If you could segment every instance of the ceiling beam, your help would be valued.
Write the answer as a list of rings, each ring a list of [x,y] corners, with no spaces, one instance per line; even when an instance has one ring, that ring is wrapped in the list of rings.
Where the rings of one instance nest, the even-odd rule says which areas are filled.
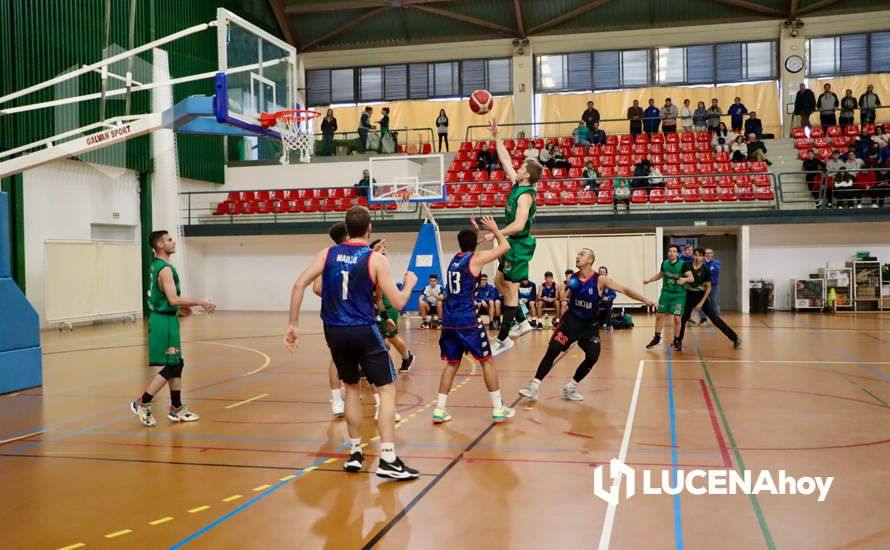
[[[839,0],[822,0],[822,1],[814,3],[799,10],[799,15],[801,15],[814,12],[830,6],[839,2]]]
[[[269,4],[273,12],[279,27],[285,40],[294,47],[298,47],[298,42],[292,31],[289,19],[286,14],[284,9],[283,0],[269,0]]]
[[[322,43],[330,40],[342,34],[359,25],[365,21],[390,9],[388,6],[383,6],[365,13],[359,16],[323,35],[310,41],[304,45],[304,51],[308,50]]]
[[[783,18],[787,17],[787,13],[782,11],[765,6],[746,0],[716,0],[719,2],[746,10],[770,16]]]
[[[602,6],[609,2],[611,0],[597,0],[549,20],[528,30],[528,34],[534,34],[551,28],[571,19]]]
[[[517,24],[517,28],[521,36],[525,37],[526,35],[525,27],[523,17],[522,8],[519,0],[513,0],[514,11],[515,17]]]
[[[434,7],[414,3],[409,6],[416,10],[451,19],[468,24],[492,30],[510,35],[517,35],[516,29],[504,26],[499,24],[469,16]]]
[[[798,8],[799,0],[790,0],[789,13],[789,18],[793,19],[797,17],[798,13]]]
[[[385,7],[389,7],[391,3],[383,0],[340,0],[338,1],[320,1],[310,5],[289,5],[285,7],[285,12],[290,15],[301,15],[328,12]]]

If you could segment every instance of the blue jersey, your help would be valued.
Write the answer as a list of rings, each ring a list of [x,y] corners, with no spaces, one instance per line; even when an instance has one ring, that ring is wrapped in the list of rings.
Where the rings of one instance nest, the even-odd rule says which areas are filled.
[[[322,297],[321,318],[326,326],[353,326],[376,325],[375,298],[375,284],[371,279],[369,262],[372,254],[371,249],[364,243],[346,243],[329,247],[322,277]]]
[[[497,292],[494,286],[489,283],[484,286],[478,286],[476,290],[475,297],[475,301],[482,301],[497,300]]]
[[[540,298],[556,298],[557,290],[557,286],[555,283],[549,288],[546,283],[541,285]]]
[[[571,298],[568,305],[568,311],[576,317],[584,321],[595,321],[597,317],[597,313],[599,308],[600,296],[598,285],[599,274],[595,271],[588,279],[582,280],[579,273],[574,274],[569,284],[569,290],[571,293]]]
[[[470,328],[475,328],[477,324],[477,318],[474,301],[474,297],[477,285],[477,277],[472,274],[470,268],[470,262],[474,253],[458,253],[451,261],[448,267],[446,278],[447,293],[444,301],[442,327],[455,329]]]
[[[520,301],[531,301],[536,300],[537,294],[536,290],[536,286],[534,282],[529,281],[529,286],[525,287],[521,286],[518,289],[518,293]]]

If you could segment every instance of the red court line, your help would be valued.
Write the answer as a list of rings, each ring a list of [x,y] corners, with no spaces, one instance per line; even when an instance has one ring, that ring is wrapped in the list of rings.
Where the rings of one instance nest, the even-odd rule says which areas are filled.
[[[565,431],[561,433],[563,433],[570,436],[588,439],[595,439],[595,437],[590,435],[582,434],[570,431]]]
[[[724,465],[728,468],[732,468],[732,462],[730,456],[717,420],[716,413],[705,383],[704,379],[699,379],[701,390],[706,404],[717,443],[724,461]]]

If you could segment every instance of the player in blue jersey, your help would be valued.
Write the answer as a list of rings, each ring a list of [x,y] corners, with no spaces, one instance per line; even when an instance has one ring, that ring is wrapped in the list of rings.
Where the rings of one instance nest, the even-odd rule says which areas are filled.
[[[292,290],[289,325],[284,338],[285,345],[292,353],[298,345],[298,322],[304,291],[318,275],[322,275],[321,317],[324,325],[324,335],[339,375],[346,388],[345,410],[351,450],[343,469],[354,473],[362,469],[361,425],[362,415],[359,382],[361,369],[369,382],[377,387],[381,402],[377,424],[381,440],[379,465],[376,472],[378,476],[396,479],[415,479],[419,472],[406,466],[396,455],[394,442],[395,388],[396,373],[377,326],[375,303],[375,288],[379,286],[394,308],[401,309],[406,304],[417,281],[416,275],[407,271],[401,292],[396,286],[386,257],[371,250],[366,243],[371,231],[370,214],[365,207],[353,207],[345,214],[348,238],[343,244],[331,246],[319,252],[311,264],[297,279]]]
[[[606,288],[626,295],[651,307],[653,302],[639,293],[595,272],[592,267],[596,257],[592,250],[585,248],[580,250],[576,257],[577,272],[572,275],[566,293],[568,302],[567,309],[552,336],[546,353],[540,363],[534,379],[530,381],[527,387],[519,390],[519,395],[536,400],[541,382],[551,370],[557,359],[575,343],[584,351],[585,356],[572,377],[564,386],[561,391],[563,398],[576,401],[582,400],[584,396],[577,392],[577,385],[590,371],[598,359],[601,345],[598,335],[597,319],[600,297]]]
[[[514,416],[514,409],[504,406],[501,398],[497,373],[492,360],[487,333],[474,303],[474,296],[483,266],[498,259],[510,250],[510,245],[492,217],[482,217],[481,226],[493,234],[497,242],[497,247],[477,253],[478,233],[474,230],[461,230],[457,236],[461,252],[454,256],[449,264],[445,279],[447,293],[443,309],[442,330],[439,341],[442,359],[447,362],[440,377],[439,391],[432,421],[436,424],[447,422],[452,418],[446,409],[447,398],[464,354],[469,353],[482,365],[484,381],[491,397],[493,422],[501,422]]]
[[[544,311],[552,312],[555,318],[559,318],[559,310],[558,285],[555,283],[553,273],[548,270],[545,274],[545,281],[541,285],[538,297],[537,309],[544,322],[541,328],[553,328],[547,324],[551,321],[544,317]]]

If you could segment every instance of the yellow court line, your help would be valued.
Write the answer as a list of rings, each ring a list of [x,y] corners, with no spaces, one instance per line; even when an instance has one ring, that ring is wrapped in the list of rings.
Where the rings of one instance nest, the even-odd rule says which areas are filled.
[[[24,439],[47,432],[48,430],[39,431],[3,440],[0,440],[0,445],[6,444]]]
[[[268,484],[263,484],[265,485],[261,485],[252,489],[253,491],[258,492],[266,489],[272,486]]]
[[[243,497],[243,495],[237,494],[230,496],[222,499],[222,502],[230,502],[236,500],[237,500]]]
[[[225,409],[229,409],[248,403],[268,396],[270,394],[262,394],[255,396],[240,402],[234,403],[226,406]]]
[[[133,532],[129,529],[125,529],[123,530],[111,533],[104,535],[105,538],[110,539],[125,535]]]
[[[150,525],[154,526],[162,524],[173,520],[174,518],[170,516],[160,518],[156,520],[148,522],[149,524]]]
[[[188,510],[188,512],[194,514],[211,508],[208,504],[203,506],[198,507]]]
[[[336,458],[330,458],[324,462],[325,464],[333,462],[337,460]]]
[[[313,466],[306,468],[302,471],[305,473],[307,473],[313,470],[317,469],[317,466]]]
[[[279,481],[288,481],[296,478],[296,476],[294,475],[289,475],[281,478],[279,478]]]
[[[269,355],[259,350],[245,346],[209,341],[198,341],[194,343],[199,343],[215,345],[248,351],[261,355],[264,359],[263,364],[258,368],[241,375],[243,376],[247,376],[255,374],[267,368],[271,364],[271,359]]]
[[[86,546],[84,543],[78,543],[60,548],[57,550],[76,550],[74,549],[82,548]]]

